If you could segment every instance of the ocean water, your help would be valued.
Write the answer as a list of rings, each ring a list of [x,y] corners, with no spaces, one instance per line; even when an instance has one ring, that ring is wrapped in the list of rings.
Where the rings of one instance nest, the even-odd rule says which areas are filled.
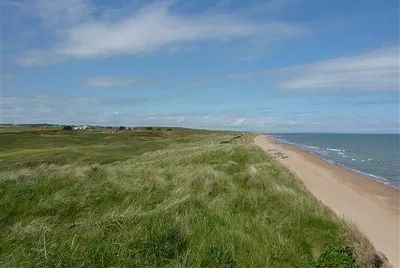
[[[278,142],[292,145],[316,155],[331,163],[339,165],[343,167],[367,176],[371,179],[390,185],[393,187],[400,189],[400,134],[268,134]]]

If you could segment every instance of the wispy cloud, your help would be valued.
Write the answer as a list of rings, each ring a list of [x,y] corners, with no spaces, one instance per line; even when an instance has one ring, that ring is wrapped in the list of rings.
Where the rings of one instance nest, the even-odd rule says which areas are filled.
[[[197,41],[207,41],[228,42],[233,39],[241,40],[252,37],[262,37],[265,42],[271,42],[296,36],[302,33],[303,29],[295,25],[278,22],[263,23],[252,21],[247,18],[224,14],[211,14],[205,15],[199,14],[185,15],[170,11],[173,2],[160,2],[143,7],[128,16],[117,19],[105,19],[100,16],[95,17],[87,15],[92,11],[89,1],[75,0],[79,4],[75,7],[73,2],[65,1],[54,10],[52,1],[36,0],[40,5],[39,11],[42,19],[49,25],[56,25],[60,23],[71,23],[70,27],[58,29],[56,42],[48,51],[29,51],[21,55],[17,60],[19,64],[27,66],[41,63],[47,61],[74,58],[95,58],[126,54],[143,54],[155,51],[175,44]],[[61,22],[56,20],[60,17]]]
[[[399,90],[399,46],[384,48],[358,56],[340,58],[286,68],[278,70],[275,74],[282,78],[277,82],[278,86],[284,89],[315,90],[346,90],[369,91],[395,91]]]
[[[303,0],[271,0],[267,1],[262,1],[261,3],[249,6],[248,8],[244,10],[244,12],[257,13],[266,13],[279,11],[284,9],[295,5],[301,2]]]
[[[296,5],[303,0],[265,0],[257,1],[259,0],[254,1],[230,0],[221,0],[211,7],[205,10],[208,12],[212,12],[218,10],[233,11],[233,10],[237,11],[241,14],[252,15],[263,14],[267,14],[276,12],[281,11]]]
[[[33,0],[32,3],[36,9],[37,13],[41,20],[43,25],[48,26],[61,26],[70,25],[81,22],[87,20],[91,13],[95,11],[95,6],[88,0],[70,0],[66,1],[62,0]]]
[[[294,129],[299,132],[308,132],[312,131],[325,132],[336,132],[339,130],[345,132],[394,132],[398,131],[399,122],[397,117],[390,116],[383,119],[376,116],[350,115],[346,117],[340,116],[331,117],[325,116],[310,118],[291,115],[249,116],[243,116],[205,113],[201,114],[192,114],[188,113],[176,114],[135,114],[123,112],[110,108],[101,112],[92,112],[80,109],[78,105],[75,109],[71,109],[59,106],[48,106],[44,105],[38,106],[18,106],[15,105],[4,107],[2,111],[3,122],[8,123],[41,123],[72,124],[115,125],[135,126],[139,125],[166,126],[177,126],[199,128],[221,129],[232,130],[246,130],[259,131],[290,132]]]
[[[399,91],[399,46],[394,47],[382,48],[362,55],[338,58],[319,62],[277,69],[266,70],[229,74],[221,76],[215,76],[203,77],[190,80],[178,79],[180,80],[165,80],[153,78],[106,77],[90,78],[80,84],[85,87],[115,87],[119,86],[160,87],[189,88],[209,85],[215,85],[222,84],[227,85],[234,84],[236,85],[241,83],[246,84],[250,83],[254,80],[260,81],[260,79],[270,83],[275,83],[278,88],[289,90],[298,90],[305,91],[309,90],[342,91]]]
[[[23,66],[42,65],[47,64],[50,56],[50,54],[41,52],[41,51],[35,49],[31,49],[31,50],[21,53],[16,59],[16,63],[19,65]],[[56,58],[53,58],[52,61],[56,61]]]
[[[105,124],[109,124],[148,125],[180,126],[186,127],[203,128],[226,129],[264,129],[276,122],[276,119],[271,117],[243,117],[230,115],[214,114],[184,114],[186,113],[178,114],[159,114],[135,115],[112,111],[108,111],[99,116],[97,120],[102,122]]]
[[[12,73],[4,72],[0,72],[0,80],[7,79],[12,79],[16,77],[16,75]]]
[[[88,88],[99,88],[118,87],[125,87],[130,86],[137,82],[138,82],[138,80],[133,78],[126,77],[110,76],[105,76],[103,77],[94,77],[88,78],[84,81],[79,84],[79,87]]]
[[[91,19],[91,14],[96,11],[96,6],[89,0],[71,0],[67,1],[61,0],[3,0],[2,3],[3,7],[8,8],[17,13],[25,15],[25,19],[37,19],[41,22],[41,26],[48,27],[57,27],[70,25]]]
[[[344,105],[348,105],[355,106],[353,105],[363,106],[367,105],[365,106],[372,105],[370,106],[379,105],[379,106],[386,105],[384,106],[391,105],[398,105],[400,100],[399,98],[399,94],[396,95],[398,96],[392,96],[395,97],[390,99],[386,98],[382,98],[374,95],[373,99],[369,98],[365,99],[364,97],[360,99],[356,97],[349,100],[338,99],[334,100],[327,100],[319,101],[308,103],[308,105],[313,106],[320,106],[324,107],[329,106]]]
[[[209,77],[193,79],[161,79],[157,77],[146,77],[124,76],[100,76],[96,77],[89,77],[77,83],[78,88],[125,88],[127,87],[136,89],[153,88],[197,88],[201,86],[214,82],[215,83],[221,82],[220,78],[213,77]]]
[[[395,99],[379,99],[373,100],[355,101],[351,102],[351,104],[356,105],[399,105],[400,100],[399,97],[400,96],[396,96],[399,98]]]
[[[44,122],[55,123],[119,125],[159,125],[182,126],[232,129],[256,126],[257,127],[263,127],[275,120],[264,116],[251,117],[247,117],[235,115],[217,114],[197,113],[132,114],[118,110],[125,105],[137,104],[149,101],[149,100],[137,98],[123,98],[119,97],[109,98],[75,97],[66,97],[62,98],[54,96],[42,95],[34,95],[29,97],[11,96],[4,96],[0,98],[0,103],[2,107],[2,121],[8,123],[40,123]],[[83,104],[96,106],[95,110],[87,110]]]
[[[275,131],[279,132],[286,131],[316,131],[335,132],[339,130],[347,132],[358,132],[362,131],[369,132],[397,132],[399,124],[398,116],[390,115],[383,117],[375,115],[353,114],[345,115],[329,115],[318,113],[312,113],[268,112],[263,114],[214,112],[207,111],[203,112],[151,113],[133,113],[125,109],[124,105],[139,104],[150,100],[134,98],[123,98],[119,97],[113,98],[73,97],[64,96],[63,98],[55,96],[41,95],[34,95],[29,97],[8,96],[0,98],[0,102],[2,109],[2,119],[4,123],[37,123],[78,124],[111,125],[161,125],[219,129],[267,131]],[[96,108],[87,110],[87,106]]]
[[[278,88],[290,90],[300,90],[304,91],[308,90],[343,91],[399,91],[399,46],[391,46],[382,48],[356,56],[351,56],[332,59],[306,64],[293,66],[277,69],[271,69],[248,72],[229,74],[224,76],[225,81],[236,81],[239,83],[250,82],[256,79],[275,83]]]
[[[88,89],[93,88],[114,88],[112,89],[121,88],[126,88],[139,89],[157,87],[161,87],[170,85],[178,88],[182,84],[186,82],[182,81],[173,81],[165,80],[154,78],[149,78],[122,76],[99,76],[97,77],[89,77],[77,83],[77,88],[84,88]]]

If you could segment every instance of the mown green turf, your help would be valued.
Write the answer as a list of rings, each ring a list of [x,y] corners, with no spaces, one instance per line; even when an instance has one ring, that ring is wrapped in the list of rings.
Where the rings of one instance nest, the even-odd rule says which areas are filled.
[[[80,133],[52,135],[25,134],[1,136],[0,207],[0,267],[311,267],[325,249],[346,246],[355,247],[359,263],[367,267],[375,253],[366,239],[320,204],[295,178],[293,174],[272,159],[264,152],[252,145],[250,134],[234,144],[218,144],[224,140],[229,140],[234,134],[219,132],[174,131],[162,135],[147,133],[125,133],[114,135],[99,133]]]

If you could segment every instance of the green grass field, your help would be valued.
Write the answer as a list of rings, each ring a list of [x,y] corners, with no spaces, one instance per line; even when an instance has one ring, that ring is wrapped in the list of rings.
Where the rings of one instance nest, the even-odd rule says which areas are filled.
[[[314,198],[292,174],[260,149],[251,144],[252,135],[246,134],[234,143],[220,144],[236,135],[235,133],[187,130],[157,131],[134,131],[109,134],[94,131],[66,132],[48,132],[4,134],[0,138],[0,267],[359,267],[380,267],[379,258],[368,240],[353,226],[338,218]]]

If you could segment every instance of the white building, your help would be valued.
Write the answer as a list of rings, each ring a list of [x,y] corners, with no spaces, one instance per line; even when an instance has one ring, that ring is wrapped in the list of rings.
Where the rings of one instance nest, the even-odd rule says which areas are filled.
[[[90,128],[87,126],[77,126],[79,127],[74,127],[74,130],[86,130]]]

